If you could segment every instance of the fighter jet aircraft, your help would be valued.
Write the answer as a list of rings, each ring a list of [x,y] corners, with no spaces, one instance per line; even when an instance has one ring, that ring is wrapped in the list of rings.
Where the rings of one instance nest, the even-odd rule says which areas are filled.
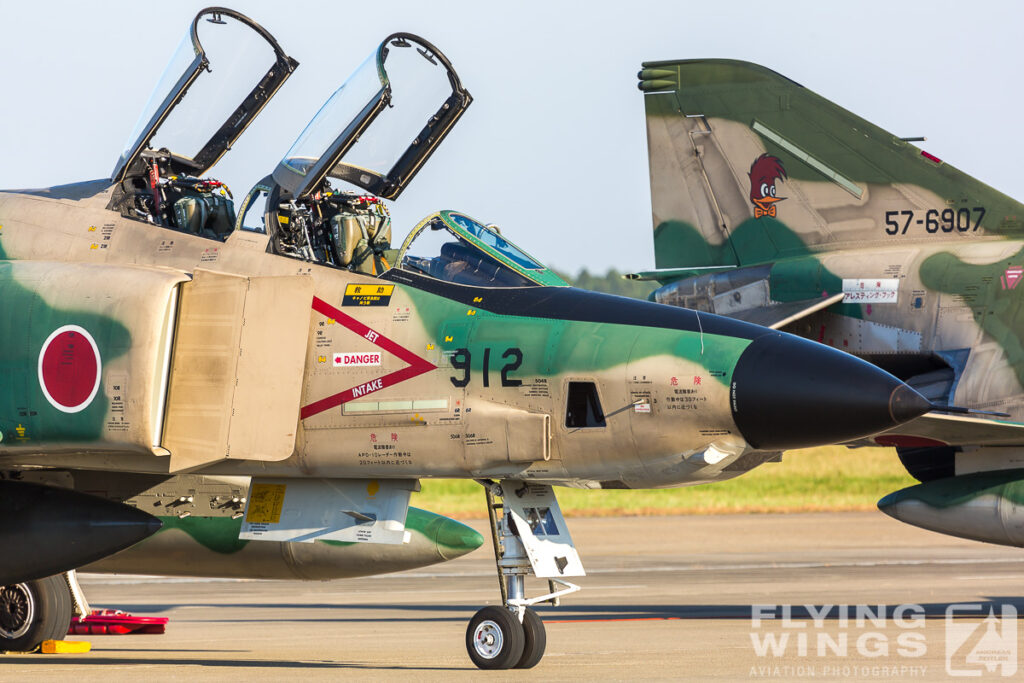
[[[985,416],[932,413],[851,445],[894,446],[904,466],[921,484],[884,496],[878,507],[897,519],[945,534],[1024,547],[1022,448],[1024,444],[1024,319],[1020,314],[1024,274],[1023,205],[972,178],[912,143],[923,140],[898,138],[781,75],[755,64],[722,59],[644,63],[639,86],[645,98],[657,270],[634,276],[662,282],[653,300],[768,325],[855,355],[903,379],[931,401],[999,413]]]
[[[208,477],[187,474],[174,476],[88,470],[66,471],[27,467],[2,473],[0,484],[6,494],[0,500],[2,511],[23,521],[5,528],[4,548],[8,549],[2,582],[24,579],[26,563],[33,565],[32,574],[45,577],[0,587],[0,639],[4,650],[33,649],[43,639],[58,638],[67,632],[69,587],[77,615],[90,616],[91,609],[72,571],[65,576],[44,576],[57,566],[65,566],[68,550],[60,545],[71,542],[88,572],[103,572],[275,579],[335,579],[399,571],[453,559],[479,547],[484,539],[474,529],[455,521],[411,506],[407,512],[404,543],[385,545],[319,539],[312,543],[252,542],[239,537],[250,477]],[[185,49],[176,54],[173,63],[207,69],[205,44],[221,42],[220,57],[243,41],[231,40],[231,32],[251,30],[267,38],[260,42],[270,58],[267,63],[248,65],[253,68],[279,67],[277,81],[270,72],[250,97],[261,108],[297,65],[263,29],[245,17],[224,9],[217,12],[205,12],[191,25]],[[5,445],[33,442],[31,425],[23,418],[36,416],[33,409],[11,407],[21,399],[11,394],[0,436]],[[97,497],[77,497],[66,491],[55,493],[54,487],[77,488],[153,514],[132,516],[130,507],[112,506]],[[140,539],[157,527],[159,532],[120,552],[109,554]],[[225,76],[238,80],[238,65]],[[119,402],[121,384],[110,387]],[[251,118],[237,121],[239,134]],[[93,533],[104,522],[103,535]],[[117,534],[110,526],[116,522],[121,529]],[[226,127],[219,133],[228,136],[233,132]]]
[[[733,478],[791,448],[864,438],[930,412],[932,402],[877,366],[806,339],[722,316],[573,289],[494,226],[454,210],[438,210],[414,227],[396,250],[386,202],[397,199],[473,102],[448,59],[428,41],[406,32],[388,36],[320,110],[273,171],[235,207],[222,182],[208,174],[295,67],[268,32],[237,12],[213,8],[201,11],[108,178],[65,186],[0,192],[0,358],[8,378],[0,391],[0,467],[5,473],[0,578],[12,600],[0,600],[0,648],[27,647],[66,623],[69,598],[55,583],[61,573],[86,565],[134,571],[189,572],[169,531],[153,537],[161,519],[213,551],[196,573],[278,576],[295,567],[239,568],[247,559],[314,542],[325,567],[328,542],[394,550],[363,553],[362,573],[417,561],[401,554],[416,543],[447,558],[480,542],[444,518],[427,518],[407,506],[422,477],[472,478],[483,484],[503,603],[477,611],[466,628],[466,651],[479,668],[533,667],[545,651],[545,627],[530,606],[579,590],[568,580],[585,574],[552,487],[636,488],[690,485]],[[236,83],[219,58],[260,52],[232,45],[233,39],[254,42],[266,60],[243,65],[252,80]],[[527,597],[526,577],[548,580],[540,596]],[[218,523],[191,526],[192,513]],[[241,92],[242,103],[217,98]]]

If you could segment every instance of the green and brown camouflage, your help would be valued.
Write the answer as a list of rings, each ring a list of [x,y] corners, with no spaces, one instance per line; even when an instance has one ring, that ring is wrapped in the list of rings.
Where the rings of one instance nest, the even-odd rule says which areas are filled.
[[[223,183],[207,174],[295,66],[268,33],[238,13],[213,7],[199,12],[183,45],[185,72],[163,79],[109,179],[41,189],[0,192],[0,279],[4,368],[14,380],[0,387],[0,469],[7,479],[5,496],[50,497],[57,512],[39,523],[28,508],[0,528],[23,545],[45,541],[47,574],[103,558],[99,569],[193,575],[325,578],[393,571],[448,559],[480,546],[480,535],[459,523],[408,507],[422,477],[477,479],[504,514],[491,528],[510,607],[523,618],[525,573],[557,581],[585,574],[551,487],[630,488],[690,485],[729,479],[776,458],[781,450],[868,437],[929,412],[932,403],[892,375],[864,361],[789,334],[719,315],[575,289],[508,239],[508,233],[456,211],[440,210],[414,226],[398,250],[391,247],[392,224],[384,201],[398,198],[473,100],[438,48],[410,33],[391,34],[325,104],[274,169],[245,196],[238,217]],[[201,45],[200,37],[229,24],[276,55],[243,103],[192,102],[198,92],[221,92],[212,81],[232,73]],[[120,553],[66,553],[83,529],[97,539],[128,516],[143,543]],[[410,81],[439,97],[426,103],[391,96]],[[191,112],[189,134],[179,141],[172,125],[182,110]],[[78,519],[70,505],[104,510],[109,519]],[[4,581],[23,581],[18,563],[8,562]]]
[[[355,170],[345,155],[373,138],[374,117],[392,115],[382,104],[393,81],[383,66],[404,53],[386,41],[348,83],[358,83],[367,70],[383,84],[341,129],[336,111],[351,89],[339,88],[274,170],[251,191],[237,220],[218,180],[190,176],[189,157],[151,147],[160,130],[147,127],[113,180],[0,194],[0,247],[6,257],[6,287],[33,302],[16,322],[26,337],[12,363],[22,382],[8,389],[13,420],[24,416],[18,438],[1,441],[0,450],[9,462],[80,469],[116,467],[136,472],[336,479],[450,477],[529,480],[588,487],[674,486],[730,478],[774,457],[780,443],[803,445],[865,435],[899,422],[887,406],[898,383],[880,373],[878,417],[850,424],[840,396],[813,405],[836,413],[820,425],[841,425],[825,435],[774,424],[758,404],[770,383],[753,367],[743,379],[735,372],[745,354],[780,371],[807,375],[803,341],[748,324],[575,289],[492,227],[456,211],[439,211],[414,226],[398,250],[389,247],[390,219],[380,197],[396,197],[430,152],[415,140],[389,171]],[[439,112],[472,101],[447,61],[431,46],[450,96]],[[115,357],[95,320],[122,327],[132,343]],[[769,399],[772,409],[800,415],[803,397]],[[331,179],[349,181],[380,196],[340,192]],[[65,414],[89,425],[91,440],[64,426]],[[362,259],[337,240],[363,234]],[[746,431],[735,417],[746,400]],[[841,353],[820,360],[847,363]]]
[[[347,160],[375,134],[369,124],[392,113],[383,105],[394,82],[383,65],[405,54],[386,40],[350,83],[370,73],[382,86],[338,129],[339,88],[274,170],[247,197],[237,221],[219,180],[193,176],[196,158],[216,160],[224,140],[218,119],[199,157],[152,146],[168,113],[181,104],[169,96],[120,161],[113,180],[0,193],[0,228],[7,320],[19,329],[17,353],[4,359],[20,381],[5,387],[0,422],[17,433],[0,441],[0,455],[7,465],[231,476],[411,479],[423,477],[509,478],[588,487],[674,486],[730,478],[774,457],[780,444],[804,445],[869,434],[902,421],[887,407],[899,383],[878,373],[879,416],[849,419],[839,395],[813,406],[835,413],[808,431],[772,424],[760,402],[769,383],[753,365],[738,377],[744,356],[808,382],[805,341],[742,322],[574,289],[493,228],[456,211],[440,211],[415,226],[397,251],[387,244],[391,223],[380,197],[396,197],[433,150],[413,142],[390,170],[374,171]],[[471,100],[444,56],[424,42],[439,60],[430,62],[451,94],[432,121],[439,142]],[[344,231],[363,232],[375,255],[360,262],[333,242]],[[801,414],[804,397],[769,399],[772,410]],[[339,192],[331,180],[346,180],[379,196]],[[843,354],[830,354],[821,363],[848,363]],[[736,416],[746,400],[746,429]],[[393,43],[423,40],[404,33]],[[855,374],[868,365],[844,366]]]
[[[114,188],[106,185],[91,197],[66,198],[79,188],[0,194],[7,287],[36,294],[39,302],[17,322],[28,336],[20,371],[25,389],[7,399],[26,415],[19,438],[5,437],[0,448],[9,463],[88,469],[114,466],[135,472],[334,477],[512,477],[587,486],[658,486],[705,482],[734,476],[765,460],[739,433],[730,404],[738,361],[754,340],[774,333],[761,328],[643,302],[562,287],[483,287],[451,283],[399,265],[379,278],[273,253],[270,236],[237,230],[220,242],[121,216],[107,208]],[[60,429],[64,413],[41,394],[37,362],[43,340],[61,325],[78,325],[94,336],[91,320],[116,321],[136,343],[114,357],[100,344],[104,380],[88,411],[73,414],[98,435],[90,440]],[[28,275],[53,263],[68,286],[36,286]],[[570,415],[570,392],[594,401],[591,417]],[[711,447],[727,454],[710,464],[701,455]],[[43,210],[62,216],[45,228],[38,217]]]
[[[217,507],[225,496],[215,489],[222,483],[203,477],[174,477],[160,484],[156,491],[139,494],[126,502],[147,510],[152,498],[174,503],[176,491],[188,492],[189,502],[157,516],[164,524],[157,533],[132,547],[82,568],[89,572],[275,579],[326,580],[357,577],[409,570],[455,559],[480,547],[484,540],[481,534],[461,522],[414,507],[409,507],[404,526],[410,533],[409,541],[401,545],[374,544],[318,539],[311,543],[296,543],[244,540],[239,538],[242,516],[230,508]],[[244,496],[248,486],[227,495]],[[207,497],[213,504],[204,510]]]
[[[273,170],[243,199],[239,216],[224,183],[207,175],[297,65],[265,30],[231,9],[201,10],[108,179],[44,189],[0,192],[0,278],[5,370],[16,380],[0,388],[0,469],[8,508],[0,534],[9,547],[40,549],[0,562],[3,583],[16,583],[97,561],[104,571],[157,571],[164,574],[322,578],[393,571],[448,559],[480,546],[480,536],[461,524],[408,507],[422,477],[477,479],[486,493],[504,608],[486,607],[470,620],[465,644],[480,668],[534,667],[543,653],[543,627],[527,607],[579,589],[564,579],[586,575],[551,487],[628,488],[691,485],[736,477],[792,448],[866,438],[930,412],[932,403],[890,373],[850,355],[783,332],[709,313],[574,289],[497,229],[457,211],[438,211],[417,224],[396,250],[386,200],[397,199],[473,102],[448,59],[434,46],[414,34],[392,33],[327,101]],[[205,37],[233,24],[242,46],[211,40],[232,55],[264,53],[266,72],[241,103],[201,101],[205,93],[245,92],[228,63],[204,48]],[[524,580],[527,574],[549,580],[550,594],[526,599]],[[774,193],[759,198],[758,210],[775,217]],[[752,234],[742,252],[765,249],[765,235]],[[798,264],[794,269],[831,282],[837,276]],[[807,286],[800,285],[787,295],[798,302]],[[437,99],[404,98],[409,82],[413,92]],[[123,523],[130,533],[107,539]],[[50,500],[44,516],[33,501]]]
[[[109,187],[91,199],[53,200],[42,194],[0,194],[1,239],[7,258],[1,274],[21,355],[4,358],[18,382],[4,385],[3,452],[8,459],[67,467],[105,467],[114,457],[126,470],[166,473],[202,468],[209,473],[243,474],[255,464],[266,475],[302,472],[321,477],[429,476],[468,477],[516,475],[581,483],[648,478],[647,467],[659,460],[679,460],[737,432],[725,407],[733,367],[751,339],[718,331],[709,316],[706,332],[627,324],[573,310],[575,290],[562,288],[560,301],[506,313],[507,291],[459,286],[470,295],[462,301],[444,296],[398,269],[385,280],[267,253],[268,237],[236,232],[220,243],[109,214]],[[87,409],[69,415],[48,403],[41,390],[37,363],[45,338],[62,325],[79,325],[97,340],[105,382]],[[626,407],[596,431],[565,426],[568,382],[593,382],[604,413]],[[656,308],[651,304],[579,292],[583,306]],[[41,240],[38,210],[53,202],[68,212]],[[242,365],[249,349],[241,328],[243,310],[246,326],[276,338],[251,342],[261,355],[251,367]],[[676,413],[666,407],[681,385],[701,399],[698,409]],[[200,384],[205,406],[175,400],[179,383],[187,388]],[[188,357],[183,335],[193,318],[198,350]],[[336,365],[335,355],[372,356],[366,365]],[[164,419],[154,396],[163,381],[168,384]],[[238,452],[233,436],[240,431],[256,452]],[[258,401],[243,405],[235,387],[258,393]],[[387,293],[368,305],[356,288]],[[184,421],[179,446],[167,449],[167,440],[178,427]],[[393,385],[378,387],[374,383],[405,371]],[[222,299],[206,307],[205,287]],[[612,456],[604,466],[593,445]],[[82,261],[59,262],[77,251]],[[218,365],[196,356],[217,355]],[[181,365],[186,358],[195,365],[186,373]]]
[[[275,579],[325,580],[356,577],[419,568],[460,557],[478,548],[484,541],[480,533],[461,522],[411,506],[404,522],[410,537],[406,543],[395,545],[360,543],[319,539],[309,543],[240,540],[239,535],[250,481],[247,477],[208,477],[196,475],[164,476],[118,472],[38,470],[20,473],[18,480],[57,487],[73,487],[100,497],[151,512],[163,523],[157,533],[126,549],[83,567],[84,572]]]
[[[698,276],[715,280],[715,288],[703,287],[693,294],[674,272],[648,274],[675,283],[658,291],[656,298],[725,313],[775,323],[766,307],[788,315],[794,302],[811,307],[821,299],[845,294],[844,300],[786,322],[785,329],[862,356],[889,355],[895,361],[916,356],[960,353],[964,356],[942,398],[949,403],[1005,411],[1022,418],[1022,357],[1014,265],[1024,256],[1020,236],[1024,206],[778,74],[757,65],[721,60],[645,63],[640,86],[646,95],[657,269],[720,268],[719,274]],[[777,215],[756,217],[748,168],[764,153],[777,158],[785,169],[777,181]],[[981,353],[977,347],[987,342],[1000,350]],[[896,287],[891,291],[871,293],[878,287]],[[728,280],[743,282],[730,288]]]
[[[1024,445],[1024,321],[1017,287],[1024,274],[1024,205],[773,71],[754,64],[727,60],[683,60],[643,64],[639,86],[645,98],[657,270],[637,275],[662,282],[653,299],[768,325],[852,353],[897,375],[935,403],[1005,413],[1008,419],[931,414],[860,442],[896,446],[910,473],[925,482],[974,472],[1018,468],[1015,446]]]
[[[978,472],[933,480],[893,492],[878,501],[879,508],[894,518],[937,532],[980,541],[1020,547],[1024,547],[1024,516],[1020,513],[1024,505],[1024,470],[1016,468],[996,471]]]

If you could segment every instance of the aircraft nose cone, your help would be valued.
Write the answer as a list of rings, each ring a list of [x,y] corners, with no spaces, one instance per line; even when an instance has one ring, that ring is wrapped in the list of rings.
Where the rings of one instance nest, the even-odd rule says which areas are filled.
[[[930,402],[909,386],[901,382],[890,395],[890,415],[895,424],[902,424],[924,414],[930,410],[931,406]]]
[[[896,426],[928,412],[930,404],[925,398],[895,377],[871,364],[838,350],[788,334],[775,333],[756,338],[741,355],[734,370],[730,392],[733,419],[745,440],[757,449],[780,450],[838,443],[870,435]]]

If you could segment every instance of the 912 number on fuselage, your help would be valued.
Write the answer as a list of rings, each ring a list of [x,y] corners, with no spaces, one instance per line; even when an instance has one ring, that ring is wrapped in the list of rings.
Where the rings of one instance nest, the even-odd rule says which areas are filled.
[[[501,387],[517,387],[522,385],[522,380],[510,377],[509,374],[519,368],[523,361],[523,351],[516,347],[509,347],[501,354],[501,358],[508,362],[500,369]],[[462,371],[462,377],[454,376],[450,377],[452,384],[459,388],[466,387],[472,379],[472,370],[471,366],[472,354],[468,348],[460,348],[455,351],[451,358],[451,364],[454,369]],[[482,383],[484,387],[490,387],[490,364],[491,348],[484,348],[482,359]]]

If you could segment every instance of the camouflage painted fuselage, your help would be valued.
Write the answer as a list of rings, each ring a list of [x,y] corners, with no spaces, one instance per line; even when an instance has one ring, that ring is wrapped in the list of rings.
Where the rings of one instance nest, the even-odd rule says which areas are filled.
[[[737,465],[752,450],[738,434],[727,405],[732,370],[743,351],[764,329],[711,316],[565,288],[488,289],[449,284],[400,270],[375,278],[267,253],[265,235],[235,231],[223,243],[132,220],[106,209],[110,189],[102,182],[0,196],[0,236],[6,369],[13,380],[0,389],[0,451],[6,464],[158,472],[333,477],[517,477],[580,485],[666,486],[729,478],[771,457],[756,454]],[[95,398],[73,413],[57,406],[63,400],[74,405],[76,386],[63,389],[72,398],[48,397],[41,356],[48,337],[61,326],[77,325],[93,337],[103,370]],[[574,381],[594,383],[606,421],[602,427],[566,426],[566,392]],[[723,453],[711,464],[700,455],[713,444]]]
[[[1018,284],[1024,259],[1022,205],[780,75],[757,65],[723,60],[646,63],[640,86],[646,97],[656,256],[658,269],[719,268],[709,274],[678,272],[660,279],[670,283],[654,294],[657,300],[771,325],[863,357],[893,372],[940,402],[1011,413],[1013,420],[1024,421],[1024,325]],[[759,209],[754,165],[761,156],[776,160],[783,171],[772,179],[776,198],[771,216]],[[922,434],[917,440],[881,437],[880,444],[926,444]],[[833,297],[842,297],[819,311],[814,304]],[[933,446],[956,441],[935,436]]]
[[[645,64],[639,88],[645,93],[657,267],[649,276],[664,282],[654,300],[770,325],[856,355],[892,372],[936,403],[1007,413],[1009,420],[927,416],[861,442],[895,446],[908,471],[924,483],[887,496],[879,504],[886,512],[913,524],[970,538],[1022,545],[1020,533],[1007,531],[1024,525],[1017,493],[1024,450],[1024,295],[1024,206],[792,81],[759,65],[725,60],[688,60]]]

